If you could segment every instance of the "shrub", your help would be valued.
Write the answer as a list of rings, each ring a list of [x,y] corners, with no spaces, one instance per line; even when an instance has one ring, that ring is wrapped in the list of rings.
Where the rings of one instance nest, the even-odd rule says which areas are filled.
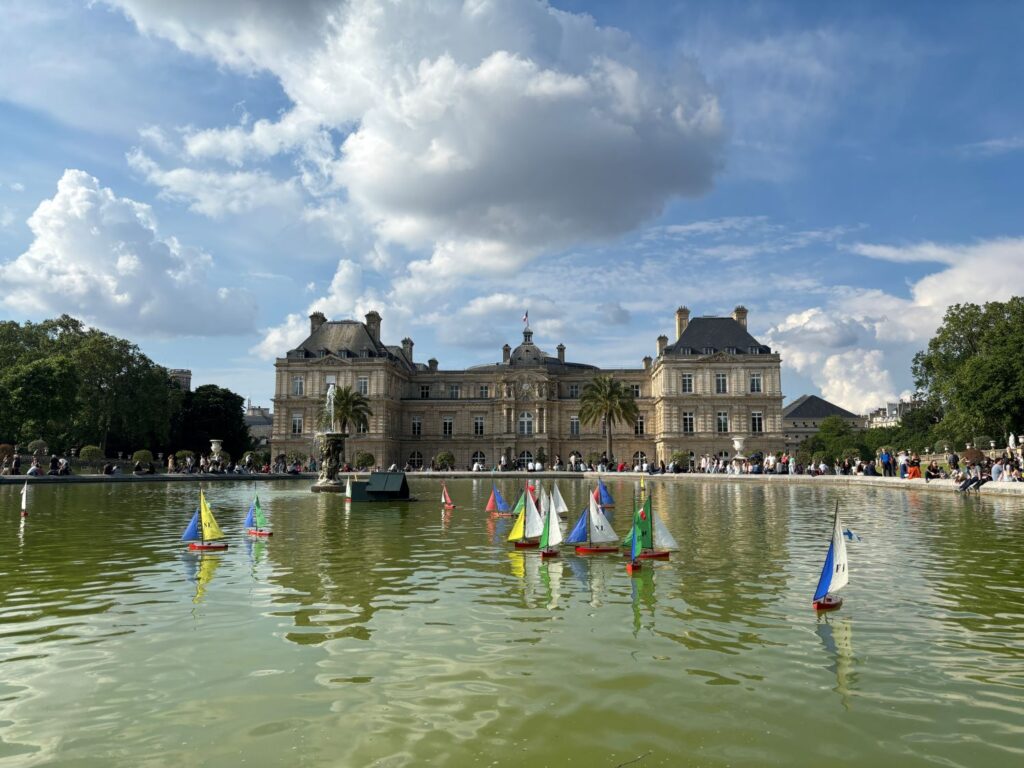
[[[441,451],[435,458],[435,462],[438,468],[451,470],[450,469],[454,466],[455,458],[451,451]]]
[[[44,454],[48,453],[48,447],[46,441],[40,439],[32,440],[28,445],[28,451],[33,455],[37,453]]]
[[[189,450],[178,450],[174,455],[176,459],[180,463],[184,463],[189,457],[194,458],[194,453]]]
[[[230,453],[222,449],[219,454],[219,458],[222,464],[226,465],[231,462],[231,457]]]
[[[354,458],[354,466],[360,470],[372,467],[375,463],[375,458],[373,454],[365,451],[357,451]]]
[[[307,454],[299,452],[293,451],[286,454],[286,462],[290,465],[297,462],[301,465],[305,465],[309,457]]]
[[[600,462],[601,456],[599,453],[591,451],[587,456],[587,463],[592,466],[597,466]]]
[[[140,462],[143,464],[147,464],[153,462],[153,456],[152,452],[146,449],[142,449],[134,452],[132,455],[131,459],[133,463]]]
[[[0,444],[0,461],[12,457],[14,453],[14,445],[3,443],[5,444]]]
[[[83,461],[92,461],[99,462],[105,459],[104,451],[99,446],[93,445],[85,445],[78,454]]]
[[[682,451],[675,451],[671,456],[671,460],[675,466],[689,466],[689,456],[688,452]]]
[[[538,451],[536,455],[536,460],[542,464],[547,464],[547,457],[545,449],[542,446]]]

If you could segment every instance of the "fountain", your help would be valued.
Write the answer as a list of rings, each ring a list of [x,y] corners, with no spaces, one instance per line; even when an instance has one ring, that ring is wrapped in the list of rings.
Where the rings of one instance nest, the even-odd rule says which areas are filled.
[[[337,431],[335,408],[336,385],[332,383],[328,387],[325,405],[325,431],[318,434],[320,453],[320,470],[317,482],[310,488],[314,492],[338,493],[345,491],[345,483],[338,478],[338,471],[343,464],[345,441],[349,434]]]

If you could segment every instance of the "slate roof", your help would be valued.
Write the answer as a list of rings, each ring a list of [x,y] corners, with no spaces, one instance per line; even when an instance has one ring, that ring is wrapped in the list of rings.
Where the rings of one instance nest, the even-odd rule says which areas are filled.
[[[717,352],[729,352],[733,354],[751,354],[751,348],[756,348],[759,354],[770,354],[770,348],[762,344],[749,334],[744,326],[730,317],[697,317],[690,320],[679,339],[674,343],[666,347],[665,354],[690,354],[699,355]]]
[[[839,416],[845,419],[860,419],[861,417],[815,395],[803,395],[783,409],[783,419],[814,419],[819,420],[831,416]]]
[[[407,367],[417,370],[425,369],[423,365],[416,365],[407,359],[404,349],[398,346],[388,346],[373,340],[364,323],[354,320],[324,321],[320,327],[295,348],[287,353],[287,358],[316,358],[331,354],[341,358],[387,357]]]
[[[546,352],[535,345],[532,340],[532,332],[527,328],[524,332],[524,342],[511,351],[509,363],[505,362],[472,366],[469,370],[479,370],[503,368],[511,366],[516,367],[543,366],[547,368],[564,368],[582,370],[595,370],[596,366],[580,363],[562,362],[556,357],[551,356]]]

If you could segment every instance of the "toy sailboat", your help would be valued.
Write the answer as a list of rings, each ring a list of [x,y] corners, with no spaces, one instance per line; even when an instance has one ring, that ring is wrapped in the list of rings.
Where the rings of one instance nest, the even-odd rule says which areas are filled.
[[[555,509],[556,514],[563,518],[567,516],[569,510],[558,488],[557,483],[553,483],[550,496]]]
[[[499,490],[492,483],[492,491],[485,510],[492,513],[509,513],[509,506],[502,496]]]
[[[452,510],[456,508],[447,490],[446,486],[444,482],[442,482],[442,486],[441,501],[443,506],[445,510]]]
[[[350,474],[347,478],[344,496],[344,501],[351,501],[353,489],[352,484],[352,478]]]
[[[28,484],[26,479],[21,492],[21,508],[20,515],[23,519],[28,516],[27,506],[28,492]]]
[[[832,533],[829,547],[813,600],[813,607],[818,611],[838,609],[842,604],[842,598],[832,593],[839,590],[848,583],[848,561],[844,533],[838,513],[839,504],[837,499]]]
[[[612,528],[593,495],[591,495],[588,509],[584,510],[572,531],[564,541],[577,544],[575,550],[577,554],[595,554],[614,553],[618,552],[618,537]]]
[[[539,545],[541,549],[542,558],[558,556],[559,552],[556,546],[562,542],[563,538],[558,515],[553,499],[550,495],[546,495],[542,494],[542,509],[543,527]]]
[[[630,542],[629,561],[626,566],[627,574],[642,569],[641,556],[646,544],[650,544],[653,549],[653,535],[650,517],[646,505],[634,507],[633,523],[630,534]]]
[[[679,549],[678,544],[666,527],[658,514],[653,511],[649,496],[634,512],[634,525],[623,540],[621,545],[625,548],[630,548],[629,556],[633,559],[669,559],[670,551]],[[641,532],[639,553],[634,558],[632,554],[633,537],[638,513],[645,527]]]
[[[603,509],[612,508],[615,504],[614,500],[604,482],[599,478],[598,480],[599,484],[593,495],[595,499]]]
[[[532,494],[527,490],[523,496],[522,510],[516,520],[509,535],[507,540],[515,543],[515,548],[533,548],[538,546],[538,540],[543,531],[543,522],[538,511]]]
[[[189,524],[182,535],[182,541],[190,541],[189,551],[216,551],[228,549],[228,543],[219,541],[226,537],[215,519],[202,491],[200,491],[200,505],[194,514]]]
[[[273,532],[269,528],[267,519],[262,509],[257,495],[255,495],[243,524],[250,536],[256,536],[263,537],[272,536]]]

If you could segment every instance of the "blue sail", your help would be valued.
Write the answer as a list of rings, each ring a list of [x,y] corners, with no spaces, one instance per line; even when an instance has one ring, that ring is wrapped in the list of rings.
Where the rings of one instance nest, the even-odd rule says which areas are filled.
[[[242,525],[247,528],[251,528],[255,527],[255,496],[254,499],[251,503],[249,508],[248,513]]]
[[[582,543],[588,540],[588,525],[589,507],[585,507],[578,521],[570,533],[564,540],[567,543]]]
[[[614,505],[614,500],[603,481],[599,477],[599,482],[600,504],[605,507]]]
[[[831,541],[822,571],[813,599],[814,601],[818,601],[827,595],[831,586],[834,562],[834,542]]]
[[[201,540],[201,535],[199,527],[200,514],[198,508],[192,517],[181,538],[182,541]]]
[[[492,486],[494,494],[495,502],[498,511],[503,512],[508,512],[510,508],[508,504],[504,499],[496,486]]]
[[[638,535],[638,530],[639,526],[635,523],[633,524],[632,530],[630,556],[634,561],[639,555],[641,550],[640,543],[640,538]]]

